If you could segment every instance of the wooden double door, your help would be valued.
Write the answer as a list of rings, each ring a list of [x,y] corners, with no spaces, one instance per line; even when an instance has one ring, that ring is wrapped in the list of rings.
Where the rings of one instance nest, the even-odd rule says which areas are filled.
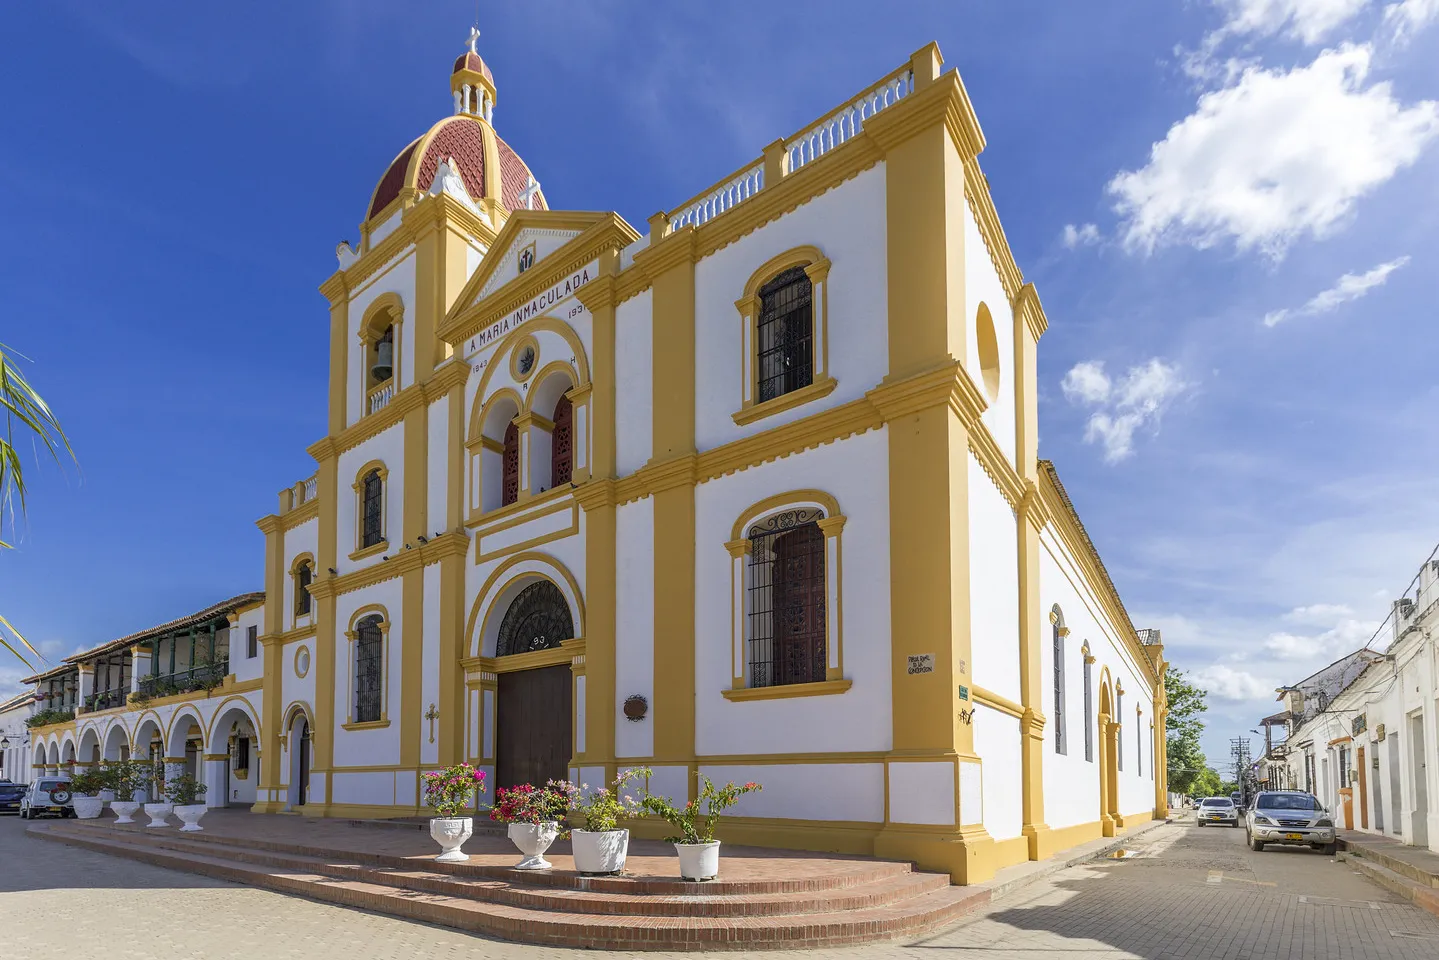
[[[499,674],[497,683],[496,726],[496,787],[511,787],[525,782],[540,786],[550,779],[567,780],[569,762],[572,756],[572,696],[573,676],[568,663],[554,666]]]

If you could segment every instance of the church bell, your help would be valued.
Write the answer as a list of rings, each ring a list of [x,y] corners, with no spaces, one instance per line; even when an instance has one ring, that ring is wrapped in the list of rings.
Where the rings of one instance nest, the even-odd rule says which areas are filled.
[[[376,382],[382,382],[389,379],[392,375],[393,342],[389,339],[383,339],[377,345],[377,359],[371,370],[372,376]]]

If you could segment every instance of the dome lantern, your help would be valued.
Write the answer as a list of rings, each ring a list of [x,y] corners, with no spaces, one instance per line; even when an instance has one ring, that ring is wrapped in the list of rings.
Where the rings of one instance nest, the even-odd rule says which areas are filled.
[[[473,26],[470,31],[468,50],[455,60],[450,83],[455,105],[454,110],[456,115],[467,115],[477,117],[491,123],[497,95],[493,77],[488,67],[478,53],[476,48],[480,32],[477,26]]]

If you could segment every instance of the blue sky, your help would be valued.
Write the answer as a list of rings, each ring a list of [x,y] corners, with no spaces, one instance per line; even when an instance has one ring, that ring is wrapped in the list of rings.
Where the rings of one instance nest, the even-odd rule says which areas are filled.
[[[615,209],[636,225],[728,173],[894,67],[932,38],[963,77],[989,142],[981,159],[1021,269],[1037,284],[1052,324],[1041,345],[1041,454],[1055,460],[1138,625],[1162,627],[1172,660],[1204,677],[1212,692],[1210,755],[1273,709],[1271,691],[1365,642],[1439,536],[1434,314],[1439,223],[1439,0],[1189,0],[1183,3],[1088,2],[756,3],[539,2],[481,6],[481,48],[499,84],[496,127],[531,164],[553,207]],[[262,539],[253,521],[275,509],[275,491],[313,471],[304,447],[324,434],[327,311],[315,288],[334,270],[334,244],[353,238],[376,179],[404,144],[451,109],[446,76],[474,15],[474,3],[262,2],[223,8],[169,1],[117,7],[56,0],[0,10],[0,34],[14,39],[0,63],[0,280],[6,292],[0,338],[32,359],[27,371],[64,419],[80,468],[37,467],[18,550],[0,556],[0,604],[53,658],[262,585]],[[0,667],[0,687],[21,675]]]

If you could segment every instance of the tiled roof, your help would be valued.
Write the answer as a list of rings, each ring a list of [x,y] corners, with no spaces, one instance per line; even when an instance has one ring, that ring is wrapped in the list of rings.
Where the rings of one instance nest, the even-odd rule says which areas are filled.
[[[233,597],[197,612],[108,642],[66,658],[63,663],[71,665],[106,654],[167,633],[192,626],[229,613],[235,609],[264,601],[264,592],[250,592]]]
[[[478,54],[467,51],[455,60],[452,74],[466,69],[479,73],[493,85],[494,79],[488,66]]]
[[[496,135],[502,178],[502,196],[501,201],[507,210],[514,211],[525,206],[520,196],[532,175],[527,165],[503,139]],[[541,191],[537,197],[537,209],[548,209]]]
[[[0,714],[20,706],[22,706],[34,699],[34,692],[28,690],[0,703]]]
[[[440,162],[447,157],[451,158],[456,171],[462,179],[471,198],[479,199],[485,195],[484,158],[485,149],[482,130],[478,122],[468,117],[457,116],[442,124],[434,132],[417,169],[415,187],[421,191],[428,191],[433,184]]]
[[[397,197],[404,184],[411,156],[422,138],[418,138],[412,142],[393,160],[376,189],[368,216],[373,217]]]
[[[408,183],[411,161],[416,150],[424,150],[415,168],[413,187],[423,193],[431,188],[440,162],[449,157],[472,199],[478,200],[487,196],[485,182],[485,137],[489,128],[485,122],[469,115],[456,115],[438,122],[424,135],[413,142],[392,161],[375,190],[368,216],[375,217],[399,196]],[[501,203],[508,211],[524,207],[520,197],[531,176],[529,167],[501,137],[494,135],[500,163]],[[541,193],[537,199],[537,209],[548,209]]]

